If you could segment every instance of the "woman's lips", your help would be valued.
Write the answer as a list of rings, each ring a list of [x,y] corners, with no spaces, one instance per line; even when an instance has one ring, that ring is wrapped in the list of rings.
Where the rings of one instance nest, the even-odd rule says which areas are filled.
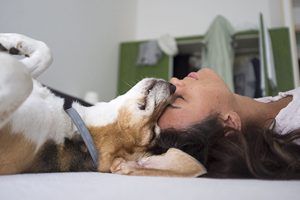
[[[187,77],[194,78],[192,79],[198,80],[198,74],[196,72],[192,72],[188,74]]]

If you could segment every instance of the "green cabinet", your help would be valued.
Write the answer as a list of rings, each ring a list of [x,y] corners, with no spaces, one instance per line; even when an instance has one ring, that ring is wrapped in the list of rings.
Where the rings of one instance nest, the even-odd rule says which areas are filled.
[[[125,93],[129,89],[138,81],[145,77],[155,77],[169,80],[173,75],[173,58],[164,54],[157,64],[153,66],[138,66],[136,63],[138,55],[139,46],[143,41],[134,41],[132,42],[125,42],[120,44],[119,61],[118,95]],[[270,39],[272,43],[272,48],[274,59],[274,63],[277,82],[277,87],[275,88],[270,86],[267,76],[265,76],[265,80],[266,88],[265,95],[275,95],[279,91],[286,91],[294,88],[293,72],[289,33],[287,28],[269,29]],[[252,42],[249,38],[248,44],[253,43],[253,37],[256,37],[257,45],[257,49],[259,49],[258,41],[266,38],[259,38],[259,31],[255,30],[245,31],[237,33],[234,37],[239,36],[244,39],[246,39],[244,44],[247,44],[247,36],[251,36]],[[192,36],[190,37],[176,38],[178,44],[186,42],[187,43],[199,42],[204,36]],[[265,58],[265,53],[260,53],[261,57],[260,58],[263,63],[265,71],[267,75],[266,69],[267,70]],[[266,51],[265,46],[264,46],[262,51]]]
[[[273,92],[272,95],[274,95],[278,93],[276,92],[282,91],[286,91],[294,88],[293,68],[292,63],[291,48],[290,44],[289,29],[287,28],[276,28],[274,29],[270,29],[269,31],[272,44],[273,55],[277,82],[277,91]]]
[[[152,77],[161,78],[167,80],[169,79],[170,75],[169,76],[170,57],[165,55],[161,58],[157,64],[153,66],[140,66],[136,64],[140,42],[126,42],[121,44],[120,48],[119,59],[119,67],[118,90],[118,95],[125,93],[128,90],[136,83],[143,78],[148,77]]]

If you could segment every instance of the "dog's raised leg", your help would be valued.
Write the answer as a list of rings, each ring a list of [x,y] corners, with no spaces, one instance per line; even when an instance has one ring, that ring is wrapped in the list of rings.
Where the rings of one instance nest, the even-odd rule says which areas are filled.
[[[32,78],[35,78],[48,68],[52,62],[52,55],[50,50],[47,45],[43,42],[33,39],[23,35],[14,33],[0,33],[0,128],[7,122],[12,114],[21,104],[28,97],[32,90]],[[19,61],[8,54],[22,55],[26,57],[19,60]]]
[[[12,54],[22,55],[26,57],[21,59],[20,58],[20,62],[24,64],[28,69],[32,77],[35,78],[37,77],[49,67],[52,62],[52,56],[51,52],[49,48],[45,43],[20,34],[12,33],[0,33],[0,51],[6,52]]]
[[[20,62],[11,56],[0,51],[0,129],[10,118],[13,113],[25,100],[31,92],[33,87],[32,78],[25,65]]]

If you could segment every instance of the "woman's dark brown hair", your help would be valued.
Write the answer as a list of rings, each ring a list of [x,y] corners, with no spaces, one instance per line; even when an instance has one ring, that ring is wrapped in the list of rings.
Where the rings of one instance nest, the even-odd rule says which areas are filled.
[[[276,134],[273,129],[259,127],[251,125],[244,127],[242,131],[224,128],[217,115],[213,115],[205,120],[186,129],[179,130],[175,129],[167,129],[162,131],[154,146],[149,149],[153,154],[160,154],[166,152],[170,147],[174,147],[180,149],[194,157],[206,166],[208,173],[204,176],[218,178],[248,178],[271,179],[300,179],[300,145],[295,144],[295,140],[300,137],[300,129],[284,135]]]

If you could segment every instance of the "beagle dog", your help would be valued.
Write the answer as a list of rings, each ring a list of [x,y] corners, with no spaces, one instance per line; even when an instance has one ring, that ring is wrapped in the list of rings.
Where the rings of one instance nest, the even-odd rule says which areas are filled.
[[[126,93],[108,102],[100,102],[90,107],[85,107],[74,101],[72,107],[81,119],[92,141],[91,145],[97,158],[93,159],[93,154],[80,132],[81,128],[76,125],[64,109],[64,99],[54,95],[49,89],[41,85],[36,79],[52,62],[52,56],[50,50],[46,44],[23,35],[8,33],[0,34],[0,174],[32,173],[43,172],[94,171],[134,175],[187,176],[194,177],[205,173],[205,168],[197,161],[187,154],[177,149],[170,149],[166,154],[155,156],[148,155],[146,151],[153,143],[161,131],[156,122],[160,115],[172,99],[172,95],[177,88],[164,80],[152,78],[146,78],[140,81]],[[18,59],[10,54],[25,56]]]

